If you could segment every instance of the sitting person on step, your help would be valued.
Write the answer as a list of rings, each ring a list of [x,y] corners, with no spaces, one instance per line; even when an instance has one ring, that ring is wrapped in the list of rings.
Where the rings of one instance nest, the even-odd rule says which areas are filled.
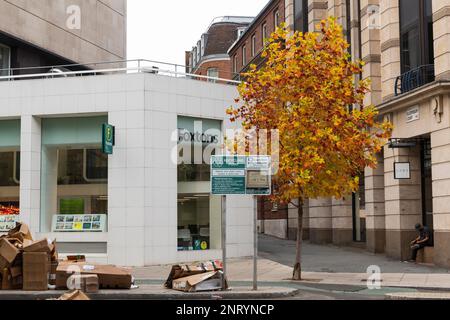
[[[429,228],[419,223],[415,226],[416,231],[419,233],[419,236],[411,242],[411,246],[412,254],[410,262],[416,262],[418,251],[423,249],[427,246],[430,245],[430,241],[431,237]]]

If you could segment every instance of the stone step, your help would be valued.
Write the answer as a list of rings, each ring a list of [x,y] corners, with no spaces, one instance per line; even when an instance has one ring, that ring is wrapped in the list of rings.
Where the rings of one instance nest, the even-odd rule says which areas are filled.
[[[426,247],[422,250],[419,250],[417,257],[417,263],[426,264],[433,264],[434,262],[434,247]]]

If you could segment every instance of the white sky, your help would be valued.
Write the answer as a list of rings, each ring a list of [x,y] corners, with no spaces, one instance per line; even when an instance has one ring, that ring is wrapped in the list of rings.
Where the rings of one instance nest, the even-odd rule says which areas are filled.
[[[160,1],[152,0],[128,0],[128,46],[127,59],[145,59],[185,65],[184,52],[193,48],[214,17],[232,15],[237,16],[256,16],[269,0],[164,0]]]

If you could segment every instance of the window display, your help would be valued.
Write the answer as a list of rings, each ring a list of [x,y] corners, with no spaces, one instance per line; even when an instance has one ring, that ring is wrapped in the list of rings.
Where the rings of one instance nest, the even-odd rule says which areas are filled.
[[[19,196],[20,192],[19,187],[20,183],[19,181],[20,161],[19,152],[11,151],[7,152],[0,152],[0,232],[6,232],[15,227],[15,223],[19,220],[20,209],[19,202]]]
[[[179,251],[221,249],[221,197],[210,196],[210,156],[216,154],[216,149],[220,143],[221,121],[183,117],[178,117],[179,134],[178,193],[178,229],[177,242]]]

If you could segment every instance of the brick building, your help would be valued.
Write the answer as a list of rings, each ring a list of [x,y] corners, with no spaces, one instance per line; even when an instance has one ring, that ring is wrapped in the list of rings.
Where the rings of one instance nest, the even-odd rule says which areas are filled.
[[[230,47],[239,36],[253,20],[253,17],[237,17],[228,16],[215,18],[201,38],[196,44],[191,51],[186,51],[186,72],[203,76],[215,77],[225,79],[231,79],[235,77],[231,72],[231,65],[230,58],[227,52]]]

